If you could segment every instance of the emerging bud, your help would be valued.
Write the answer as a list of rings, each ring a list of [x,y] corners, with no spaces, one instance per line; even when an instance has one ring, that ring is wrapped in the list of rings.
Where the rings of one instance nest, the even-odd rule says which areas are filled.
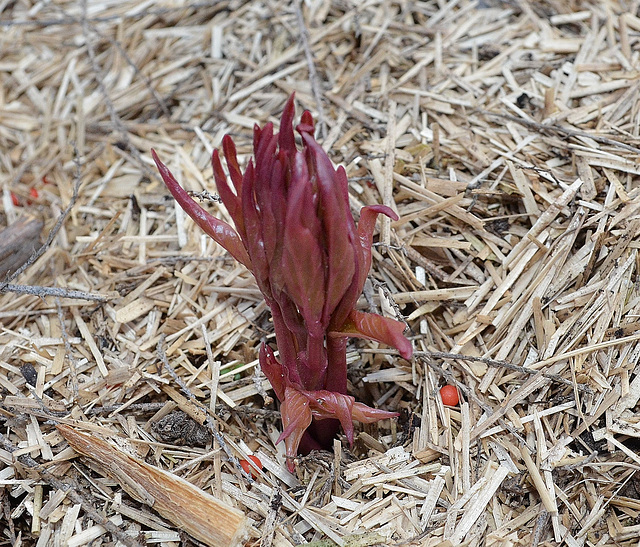
[[[304,112],[297,130],[303,143],[301,151],[296,145],[293,127],[294,99],[292,94],[284,108],[279,133],[274,133],[273,124],[254,128],[253,142],[254,154],[243,174],[238,163],[235,145],[229,135],[223,138],[223,149],[231,181],[229,185],[217,150],[213,153],[212,164],[218,192],[237,229],[207,213],[183,190],[167,168],[152,150],[153,158],[167,187],[181,206],[203,230],[253,273],[272,313],[279,358],[264,343],[260,350],[260,364],[281,403],[284,429],[280,439],[286,441],[288,461],[292,461],[305,437],[305,432],[315,418],[315,439],[309,439],[307,446],[329,447],[337,422],[341,424],[349,441],[353,440],[353,420],[370,423],[397,414],[367,407],[347,395],[346,337],[363,337],[394,346],[406,360],[412,356],[412,345],[403,335],[404,325],[398,321],[354,309],[371,265],[371,248],[376,218],[382,213],[397,221],[397,215],[388,207],[381,205],[363,207],[357,228],[350,211],[346,171],[342,167],[334,168],[328,156],[314,138],[313,121],[310,112]]]

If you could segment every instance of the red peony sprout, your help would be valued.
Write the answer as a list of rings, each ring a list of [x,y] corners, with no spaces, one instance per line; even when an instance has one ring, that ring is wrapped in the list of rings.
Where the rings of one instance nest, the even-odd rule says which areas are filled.
[[[254,128],[253,142],[254,154],[243,174],[238,164],[235,146],[229,135],[223,138],[223,149],[232,185],[228,183],[217,149],[212,155],[212,165],[219,195],[235,224],[235,228],[209,214],[189,196],[152,150],[153,158],[167,187],[185,212],[212,238],[252,272],[272,313],[279,358],[266,343],[261,346],[259,357],[261,367],[280,401],[284,429],[278,441],[285,440],[288,467],[293,470],[293,460],[299,450],[304,453],[316,448],[330,448],[340,422],[350,443],[353,439],[353,420],[368,423],[397,416],[397,413],[370,408],[347,394],[346,337],[360,337],[379,341],[397,348],[403,357],[409,359],[413,353],[411,343],[403,335],[404,325],[398,321],[354,309],[370,268],[372,238],[377,215],[382,213],[397,221],[397,216],[389,207],[378,205],[363,207],[357,228],[349,207],[347,175],[342,167],[334,168],[329,158],[314,138],[314,126],[310,112],[305,111],[296,129],[302,140],[302,150],[297,149],[293,127],[294,101],[292,94],[285,106],[279,132],[274,134],[273,124]]]

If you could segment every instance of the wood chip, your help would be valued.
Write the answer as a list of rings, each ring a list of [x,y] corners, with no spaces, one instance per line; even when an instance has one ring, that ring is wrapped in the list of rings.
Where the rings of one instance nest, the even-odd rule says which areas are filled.
[[[58,425],[57,429],[77,452],[93,460],[103,471],[116,480],[123,489],[135,499],[152,507],[160,514],[201,542],[212,547],[220,545],[241,545],[247,532],[247,523],[245,515],[240,511],[216,499],[179,477],[137,460],[102,440],[64,425]]]

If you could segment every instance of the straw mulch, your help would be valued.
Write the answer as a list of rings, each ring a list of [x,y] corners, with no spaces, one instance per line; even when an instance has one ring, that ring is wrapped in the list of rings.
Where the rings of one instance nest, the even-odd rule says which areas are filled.
[[[238,531],[249,545],[529,545],[637,545],[640,532],[639,373],[640,100],[640,22],[636,3],[564,1],[306,1],[60,2],[0,2],[0,175],[2,187],[0,262],[4,266],[0,300],[0,545],[220,545]],[[234,135],[244,163],[249,157],[252,125],[277,120],[290,93],[318,119],[318,139],[349,174],[354,215],[364,204],[385,203],[394,206],[401,220],[379,224],[372,271],[360,305],[405,320],[417,354],[410,363],[372,342],[349,342],[350,393],[363,402],[402,413],[397,421],[357,427],[354,446],[338,438],[334,452],[299,458],[295,476],[285,470],[282,445],[274,444],[282,428],[272,391],[256,363],[260,341],[274,341],[268,312],[251,276],[177,210],[150,162],[152,146],[189,190],[215,194],[209,157],[226,133]],[[237,464],[250,453],[258,455],[265,469],[253,481]],[[445,408],[437,392],[444,383],[458,386],[462,404]],[[221,204],[209,199],[209,210],[228,219]]]

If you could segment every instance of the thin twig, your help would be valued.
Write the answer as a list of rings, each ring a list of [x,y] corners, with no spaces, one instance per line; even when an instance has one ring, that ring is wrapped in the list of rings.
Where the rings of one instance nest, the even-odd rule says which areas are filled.
[[[63,310],[59,298],[56,298],[56,306],[58,319],[60,323],[60,327],[61,335],[63,339],[65,347],[65,355],[69,360],[70,366],[69,370],[72,386],[73,402],[77,401],[79,389],[78,390],[77,367],[77,363],[72,353],[72,350],[65,324]]]
[[[99,294],[82,291],[63,289],[65,288],[24,285],[6,284],[0,285],[0,292],[11,292],[19,294],[26,294],[38,296],[43,298],[47,296],[53,296],[62,298],[81,299],[102,302],[106,302],[109,298]]]
[[[65,17],[69,24],[77,23],[81,24],[86,23],[91,26],[91,30],[102,39],[110,43],[122,56],[138,77],[142,80],[164,114],[168,119],[170,116],[170,111],[165,101],[155,89],[150,78],[141,72],[133,60],[119,42],[102,33],[93,23],[98,21],[86,17],[79,19],[69,15],[66,10],[54,4],[51,5],[58,9]],[[150,13],[145,11],[146,14]]]
[[[304,19],[302,11],[301,0],[297,0],[294,2],[296,13],[297,21],[300,32],[300,40],[305,53],[305,57],[307,62],[309,77],[316,105],[317,113],[320,129],[320,133],[323,139],[326,139],[327,129],[322,102],[322,94],[318,76],[312,52],[310,47],[308,31]]]
[[[9,283],[15,279],[40,258],[50,246],[60,230],[63,224],[76,202],[78,198],[81,181],[81,167],[77,152],[74,146],[74,160],[76,167],[76,171],[72,196],[67,206],[58,218],[54,226],[50,232],[45,242],[38,250],[34,252],[24,264],[12,273],[2,282],[0,282],[0,292],[3,292]]]
[[[587,465],[597,459],[598,455],[597,450],[593,450],[586,459],[571,465],[563,466],[562,469],[569,471],[573,471],[579,468]]]
[[[83,0],[82,5],[82,31],[89,59],[96,84],[105,101],[105,105],[114,128],[120,133],[120,137],[133,158],[135,159],[141,169],[149,176],[153,177],[154,173],[150,168],[143,160],[138,149],[132,145],[128,132],[120,118],[105,86],[102,76],[103,72],[97,60],[93,43],[90,36],[90,29],[87,17],[87,0]]]
[[[85,411],[85,415],[110,414],[124,408],[133,412],[156,412],[167,405],[163,401],[156,403],[142,403],[128,404],[124,403],[90,408]],[[216,416],[224,412],[231,414],[239,414],[245,416],[259,417],[273,419],[280,419],[282,414],[278,411],[248,406],[244,405],[231,408],[222,404],[218,404],[215,408]]]
[[[85,415],[109,414],[117,412],[123,407],[134,412],[156,412],[162,409],[167,404],[164,402],[159,402],[155,403],[140,403],[128,404],[124,403],[120,404],[95,407],[85,410]]]
[[[250,0],[242,0],[234,4],[225,1],[217,0],[208,0],[175,7],[155,8],[150,8],[142,10],[138,10],[112,15],[91,17],[86,20],[92,23],[102,23],[114,21],[137,20],[142,19],[143,17],[156,16],[160,17],[188,10],[196,10],[209,7],[213,8],[220,7],[217,13],[224,12],[233,12],[238,10]],[[40,27],[63,26],[77,23],[78,19],[65,13],[65,17],[57,19],[10,20],[0,20],[0,28],[4,27],[9,28],[17,26],[35,26]]]
[[[543,134],[551,134],[581,138],[587,138],[602,144],[606,144],[615,148],[620,148],[640,155],[640,148],[635,147],[609,138],[582,131],[572,129],[555,125],[547,125],[506,114],[481,110],[475,110],[481,114],[501,118],[518,124]]]
[[[525,374],[532,375],[538,374],[541,371],[517,365],[506,361],[480,357],[471,356],[460,354],[441,352],[423,351],[425,352],[415,352],[415,356],[428,356],[445,359],[451,359],[481,362],[495,368],[503,368]],[[551,380],[574,388],[574,383],[557,374],[541,372],[543,376]],[[591,388],[584,384],[578,384],[577,387],[580,390],[588,393],[592,393]]]

